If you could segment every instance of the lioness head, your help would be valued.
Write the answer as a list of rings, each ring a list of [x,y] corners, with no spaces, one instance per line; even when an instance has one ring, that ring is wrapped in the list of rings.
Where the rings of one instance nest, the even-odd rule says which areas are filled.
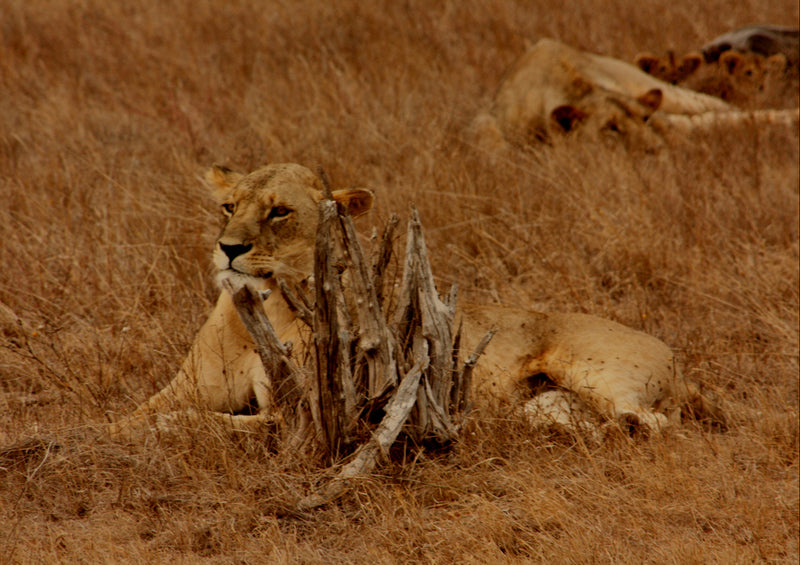
[[[229,281],[237,289],[246,283],[260,290],[274,288],[275,276],[297,284],[313,273],[313,259],[318,219],[318,204],[323,197],[323,185],[318,176],[305,167],[295,164],[270,164],[246,175],[216,165],[207,172],[205,178],[221,208],[226,220],[215,246],[213,256],[218,282]],[[370,190],[357,188],[333,191],[333,198],[354,217],[369,210],[374,196]]]
[[[551,110],[549,130],[557,134],[581,131],[584,138],[609,139],[615,142],[622,141],[631,147],[654,149],[662,143],[647,126],[647,122],[653,113],[660,107],[663,95],[660,89],[654,88],[635,98],[617,93],[597,86],[587,85],[585,95],[576,98],[574,102],[560,105]]]
[[[659,79],[672,84],[677,84],[682,82],[691,75],[703,64],[704,60],[702,54],[695,52],[688,53],[679,59],[675,57],[674,51],[668,51],[665,56],[660,57],[647,53],[641,53],[637,55],[634,61],[635,65],[646,73]]]
[[[783,77],[787,68],[787,57],[780,53],[766,57],[756,53],[740,53],[736,51],[727,51],[721,54],[718,62],[720,66],[734,81],[736,85],[749,93],[763,90],[766,80],[770,77]]]

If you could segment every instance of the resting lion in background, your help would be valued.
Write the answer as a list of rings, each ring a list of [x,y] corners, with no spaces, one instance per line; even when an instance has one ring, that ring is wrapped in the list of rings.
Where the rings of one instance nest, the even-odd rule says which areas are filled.
[[[568,136],[591,142],[603,141],[622,142],[628,149],[655,151],[673,142],[691,139],[691,134],[716,127],[786,126],[796,127],[798,110],[793,106],[784,110],[762,109],[743,111],[717,97],[664,82],[623,61],[582,51],[551,39],[542,39],[530,48],[506,73],[488,109],[476,115],[469,133],[479,147],[489,152],[515,146],[533,146],[543,143],[552,143]]]
[[[660,340],[614,322],[585,314],[549,314],[497,306],[466,306],[456,313],[456,324],[463,320],[462,351],[471,351],[490,328],[498,329],[473,373],[474,399],[496,397],[525,400],[524,411],[534,424],[572,426],[589,411],[603,419],[649,430],[660,430],[678,419],[682,408],[702,418],[723,419],[720,411],[691,384],[684,381],[677,369],[672,351]],[[292,355],[301,365],[309,350],[310,329],[293,314],[276,281],[280,277],[290,285],[308,286],[312,274],[319,203],[323,196],[321,180],[311,170],[296,164],[272,164],[245,175],[219,167],[212,168],[205,176],[227,220],[212,252],[218,280],[235,289],[247,284],[256,289],[272,291],[262,305],[281,341],[293,343]],[[148,428],[154,419],[157,428],[168,429],[173,415],[183,425],[204,414],[222,420],[233,430],[254,430],[273,419],[272,384],[227,292],[223,291],[174,379],[126,418],[110,426],[112,435],[133,437]],[[369,190],[358,188],[333,191],[333,198],[355,216],[368,212],[374,197]]]
[[[489,109],[475,120],[474,129],[484,145],[486,141],[502,144],[502,139],[523,144],[551,141],[569,133],[576,132],[590,139],[606,136],[620,137],[631,145],[641,147],[656,147],[660,145],[660,137],[645,126],[656,111],[663,115],[675,114],[688,115],[716,111],[728,111],[732,108],[722,100],[678,87],[652,77],[638,68],[620,60],[583,51],[551,39],[541,39],[510,67],[497,90]]]

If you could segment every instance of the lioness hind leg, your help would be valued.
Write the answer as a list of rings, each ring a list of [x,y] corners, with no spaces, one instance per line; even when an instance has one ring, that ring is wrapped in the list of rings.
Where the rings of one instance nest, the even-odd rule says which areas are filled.
[[[576,393],[566,390],[548,390],[535,396],[524,404],[523,411],[528,421],[534,428],[583,433],[596,440],[600,440],[600,432],[595,422],[596,414]],[[633,407],[623,407],[618,410],[610,422],[615,422],[627,434],[643,433],[641,434],[658,433],[670,425],[666,415],[650,410]]]

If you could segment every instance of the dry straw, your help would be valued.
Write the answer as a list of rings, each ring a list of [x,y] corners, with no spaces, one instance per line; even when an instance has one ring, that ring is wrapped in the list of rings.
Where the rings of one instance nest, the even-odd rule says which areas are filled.
[[[387,2],[129,2],[8,0],[0,27],[0,445],[17,445],[0,459],[0,561],[14,563],[68,562],[479,563],[796,563],[800,554],[798,535],[798,379],[800,256],[798,134],[796,127],[722,129],[679,140],[656,154],[578,143],[489,155],[472,146],[465,132],[527,42],[545,36],[631,62],[639,51],[684,53],[732,27],[761,22],[798,26],[797,2],[577,1],[562,9],[543,1]],[[673,347],[688,377],[720,393],[734,419],[722,434],[690,424],[656,439],[583,445],[577,438],[531,434],[503,402],[478,410],[450,452],[395,450],[376,473],[358,481],[337,502],[311,513],[297,513],[295,503],[333,477],[257,438],[232,439],[212,421],[169,440],[155,436],[137,446],[106,442],[98,430],[163,387],[177,368],[218,292],[211,280],[210,250],[219,226],[196,175],[216,161],[247,172],[269,161],[321,165],[342,185],[371,187],[377,195],[374,215],[357,221],[363,234],[416,203],[438,289],[458,283],[460,301],[525,304],[542,311],[584,311],[613,319],[657,336]]]

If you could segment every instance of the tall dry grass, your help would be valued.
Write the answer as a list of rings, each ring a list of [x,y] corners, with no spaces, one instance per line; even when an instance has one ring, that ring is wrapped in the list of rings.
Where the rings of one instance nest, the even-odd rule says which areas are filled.
[[[546,150],[487,155],[470,146],[464,130],[527,41],[546,36],[629,60],[639,51],[688,50],[729,29],[758,21],[798,26],[797,2],[578,1],[561,10],[543,1],[441,2],[130,2],[6,0],[0,20],[0,387],[0,444],[6,446],[0,467],[0,562],[73,562],[456,562],[673,563],[798,562],[798,238],[798,132],[744,129],[698,135],[656,155],[627,153],[620,147],[565,145]],[[212,426],[166,441],[123,447],[99,434],[103,421],[127,412],[170,379],[215,297],[208,256],[219,220],[196,176],[214,161],[247,171],[267,161],[293,161],[325,168],[336,185],[368,185],[377,192],[377,208],[364,231],[414,201],[421,214],[441,287],[458,280],[465,300],[528,304],[544,310],[584,311],[606,316],[659,336],[674,347],[688,376],[717,392],[729,406],[734,425],[724,434],[689,425],[655,439],[586,445],[579,438],[537,437],[501,409],[481,413],[461,443],[448,453],[401,453],[342,501],[311,515],[294,515],[288,505],[324,477],[256,440],[231,441]]]

